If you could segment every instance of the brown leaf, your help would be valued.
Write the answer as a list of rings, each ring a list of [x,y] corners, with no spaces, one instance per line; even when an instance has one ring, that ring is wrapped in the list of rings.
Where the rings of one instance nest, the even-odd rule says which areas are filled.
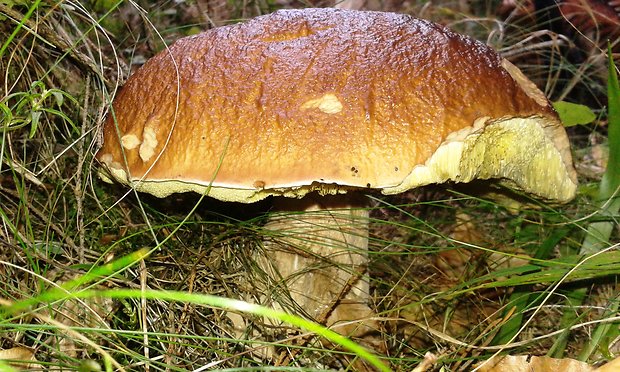
[[[495,357],[487,361],[480,363],[478,371],[483,372],[556,372],[609,372],[620,371],[620,357],[598,368],[593,367],[587,363],[568,358],[558,359],[548,357],[528,356],[522,356],[503,356]]]
[[[425,372],[432,368],[436,363],[438,359],[437,356],[429,352],[427,352],[424,357],[424,358],[421,362],[412,372]]]
[[[28,363],[31,362],[36,362],[33,350],[29,348],[23,347],[14,347],[10,349],[0,350],[0,360],[11,362],[9,364],[13,367],[22,369],[26,368],[34,367],[34,363]]]
[[[435,258],[435,264],[444,274],[453,279],[461,277],[466,270],[469,262],[473,255],[472,249],[464,248],[456,248],[439,252]],[[484,235],[476,226],[472,217],[465,213],[457,213],[456,218],[456,224],[449,235],[452,240],[465,243],[478,244],[484,241]]]

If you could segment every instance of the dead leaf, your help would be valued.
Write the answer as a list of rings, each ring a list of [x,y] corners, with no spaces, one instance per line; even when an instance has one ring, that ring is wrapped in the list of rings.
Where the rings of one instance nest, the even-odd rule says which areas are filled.
[[[34,351],[32,349],[25,347],[14,347],[10,349],[0,350],[0,360],[11,362],[9,364],[13,367],[22,369],[26,368],[27,369],[35,366],[35,363],[29,363],[32,362],[37,362],[34,355]]]
[[[558,359],[548,357],[528,356],[524,355],[522,356],[498,356],[479,364],[478,371],[483,372],[555,372],[559,371],[564,372],[609,372],[620,371],[620,357],[603,366],[596,368],[584,362],[578,361],[570,358]]]
[[[470,215],[465,213],[460,212],[456,214],[456,224],[450,234],[450,237],[455,240],[462,242],[475,244],[483,242],[486,240],[485,234],[477,227],[475,223],[475,219]]]
[[[596,168],[599,172],[601,175],[607,167],[608,160],[609,156],[609,148],[600,144],[596,144],[591,149],[591,155],[593,163]]]
[[[457,279],[461,277],[467,269],[468,264],[474,255],[471,249],[465,248],[457,248],[446,250],[439,253],[435,258],[435,264],[445,275],[451,279]],[[457,242],[469,243],[474,244],[478,244],[484,241],[484,235],[476,226],[472,217],[465,213],[457,213],[456,218],[456,224],[453,228],[452,232],[449,234],[450,238]]]
[[[532,261],[532,257],[527,254],[523,249],[510,249],[506,247],[501,252],[494,252],[489,255],[487,259],[487,265],[494,270],[513,268],[527,265]]]
[[[423,361],[411,372],[425,372],[431,368],[435,365],[438,359],[437,356],[432,353],[428,352],[427,352],[424,357]]]

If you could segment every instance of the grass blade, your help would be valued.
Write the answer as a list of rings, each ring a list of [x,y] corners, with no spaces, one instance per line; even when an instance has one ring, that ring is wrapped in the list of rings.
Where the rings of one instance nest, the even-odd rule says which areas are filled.
[[[608,48],[609,63],[608,72],[608,137],[609,155],[607,167],[600,184],[597,198],[600,205],[599,215],[608,219],[603,221],[594,222],[590,224],[580,250],[581,255],[592,255],[610,246],[609,240],[615,224],[615,217],[620,209],[620,198],[618,194],[620,187],[620,89],[618,77],[612,56],[611,48]],[[562,317],[561,326],[567,330],[579,320],[573,309],[583,304],[587,296],[587,288],[578,288],[567,294],[567,308]],[[597,347],[597,343],[609,330],[608,325],[603,330],[600,325],[595,331],[598,336],[590,341],[580,355],[580,360],[586,360]],[[566,331],[555,343],[552,348],[551,357],[562,357],[568,341],[568,335]]]
[[[505,344],[510,342],[520,329],[523,322],[524,315],[527,310],[536,306],[539,301],[533,301],[534,297],[532,294],[532,286],[517,286],[509,299],[509,303],[512,304],[504,313],[504,317],[515,308],[514,315],[502,326],[500,331],[493,337],[492,344],[497,345]],[[541,244],[534,257],[536,259],[548,259],[551,254],[553,249],[568,233],[568,229],[558,229],[551,232],[550,236]]]
[[[177,291],[159,291],[155,290],[143,291],[139,289],[116,289],[112,290],[89,290],[77,291],[69,294],[54,290],[49,291],[36,298],[46,301],[57,301],[69,298],[92,298],[96,297],[118,299],[129,299],[144,298],[152,300],[177,301],[239,311],[282,321],[307,330],[347,349],[364,359],[380,371],[391,371],[388,367],[376,356],[361,346],[341,335],[316,323],[298,316],[243,301],[205,294],[195,294]],[[32,300],[25,300],[25,306],[18,302],[9,307],[6,312],[14,313],[13,305],[18,309],[26,309],[34,304]]]
[[[606,246],[614,226],[613,216],[617,216],[620,206],[620,198],[618,194],[620,183],[620,89],[617,72],[612,58],[611,50],[609,50],[608,102],[608,133],[609,155],[607,167],[600,184],[599,189],[598,201],[601,203],[599,214],[606,217],[609,217],[609,221],[593,222],[589,227],[585,238],[582,244],[580,254],[591,254],[599,251]]]

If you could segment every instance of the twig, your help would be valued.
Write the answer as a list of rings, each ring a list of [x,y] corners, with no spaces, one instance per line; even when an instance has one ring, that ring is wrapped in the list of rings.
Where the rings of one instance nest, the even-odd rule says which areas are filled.
[[[77,162],[76,177],[76,181],[73,189],[76,202],[76,226],[78,233],[79,242],[78,257],[78,261],[80,264],[84,263],[84,258],[85,236],[83,216],[83,194],[82,190],[83,184],[82,179],[82,175],[84,160],[84,140],[76,143]],[[82,109],[82,134],[86,131],[87,116],[90,91],[90,75],[86,75],[85,89],[84,106]]]

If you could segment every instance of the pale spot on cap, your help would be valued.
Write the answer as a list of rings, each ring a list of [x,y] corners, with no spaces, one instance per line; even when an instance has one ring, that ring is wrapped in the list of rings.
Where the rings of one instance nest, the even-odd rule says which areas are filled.
[[[124,148],[128,150],[132,150],[134,149],[141,144],[141,142],[136,135],[132,134],[128,134],[121,137],[121,143]]]
[[[141,159],[145,162],[149,160],[155,153],[155,149],[158,143],[155,131],[151,127],[146,127],[143,132],[143,140],[139,150],[139,154]]]
[[[103,155],[99,159],[110,168],[121,169],[122,169],[122,165],[118,162],[114,161],[113,155],[108,153]]]
[[[310,100],[301,105],[301,109],[310,109],[317,108],[321,111],[328,114],[335,114],[341,112],[343,108],[343,106],[339,99],[333,94],[329,93],[319,98]]]

